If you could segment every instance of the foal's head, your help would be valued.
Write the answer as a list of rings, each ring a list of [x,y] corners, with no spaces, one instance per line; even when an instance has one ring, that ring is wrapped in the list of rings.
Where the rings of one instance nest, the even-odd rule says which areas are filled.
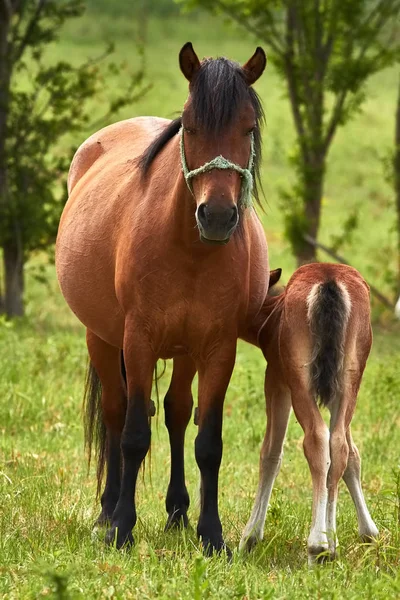
[[[189,82],[189,95],[182,114],[181,148],[184,171],[186,166],[186,179],[196,201],[196,219],[202,242],[226,244],[239,223],[240,209],[249,204],[252,191],[257,198],[256,182],[261,152],[260,129],[263,113],[260,101],[256,93],[250,86],[260,77],[266,65],[266,55],[260,47],[244,66],[223,58],[199,60],[190,42],[183,46],[179,56],[181,70]]]

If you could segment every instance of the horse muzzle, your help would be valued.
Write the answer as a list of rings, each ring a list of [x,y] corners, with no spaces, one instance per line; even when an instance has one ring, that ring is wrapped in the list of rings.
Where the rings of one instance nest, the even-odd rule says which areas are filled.
[[[213,244],[227,244],[239,221],[239,214],[236,205],[228,206],[220,206],[207,202],[199,205],[196,212],[196,219],[200,233],[200,238],[202,242]]]

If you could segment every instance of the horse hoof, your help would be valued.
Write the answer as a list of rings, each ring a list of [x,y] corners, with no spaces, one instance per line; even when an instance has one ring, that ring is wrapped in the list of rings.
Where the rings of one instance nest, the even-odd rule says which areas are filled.
[[[206,557],[210,557],[215,554],[219,554],[226,553],[227,558],[230,562],[232,558],[232,553],[229,547],[227,546],[222,538],[221,539],[212,541],[211,539],[203,538],[202,539],[203,552]]]
[[[93,525],[93,530],[107,526],[111,525],[112,515],[102,511],[99,516],[96,520]]]
[[[106,533],[105,537],[105,541],[106,545],[110,546],[114,546],[118,549],[127,548],[131,547],[134,543],[134,540],[132,532],[124,533],[116,526],[112,526]]]
[[[308,563],[310,567],[316,564],[324,564],[334,559],[335,557],[335,552],[330,551],[324,544],[319,546],[312,546],[308,548]]]
[[[369,543],[371,544],[376,542],[378,537],[379,537],[379,532],[376,526],[370,526],[367,531],[360,532],[360,538],[363,543]]]
[[[239,550],[243,552],[251,552],[258,543],[260,540],[257,536],[253,535],[241,539],[239,546]]]
[[[188,528],[189,522],[186,512],[182,512],[181,510],[176,510],[168,516],[167,522],[164,531],[166,532],[173,529],[177,529]]]

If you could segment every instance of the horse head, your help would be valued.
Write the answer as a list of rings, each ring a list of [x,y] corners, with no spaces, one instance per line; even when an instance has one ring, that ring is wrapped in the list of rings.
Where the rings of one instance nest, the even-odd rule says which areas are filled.
[[[201,240],[207,243],[226,244],[239,224],[241,210],[250,206],[252,193],[257,197],[256,180],[261,153],[260,130],[263,113],[260,101],[256,93],[251,87],[261,75],[266,65],[265,51],[258,47],[252,57],[242,66],[224,58],[199,60],[190,41],[181,48],[179,58],[181,71],[189,82],[189,95],[182,114],[181,143],[181,157],[184,176],[196,202],[196,220]]]

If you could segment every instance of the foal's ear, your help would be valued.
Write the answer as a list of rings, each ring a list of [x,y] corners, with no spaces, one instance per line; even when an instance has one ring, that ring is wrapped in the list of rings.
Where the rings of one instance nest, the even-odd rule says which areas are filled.
[[[191,42],[187,42],[182,48],[179,54],[179,62],[181,70],[183,74],[186,78],[190,82],[195,74],[200,68],[200,62],[194,50]]]
[[[261,47],[257,47],[257,48],[253,56],[242,66],[245,76],[246,81],[249,86],[255,83],[259,78],[262,74],[266,66],[267,62],[266,55],[264,51]]]
[[[281,268],[277,268],[279,269],[272,270],[270,271],[269,288],[269,289],[273,286],[279,281],[281,276],[282,270]]]

